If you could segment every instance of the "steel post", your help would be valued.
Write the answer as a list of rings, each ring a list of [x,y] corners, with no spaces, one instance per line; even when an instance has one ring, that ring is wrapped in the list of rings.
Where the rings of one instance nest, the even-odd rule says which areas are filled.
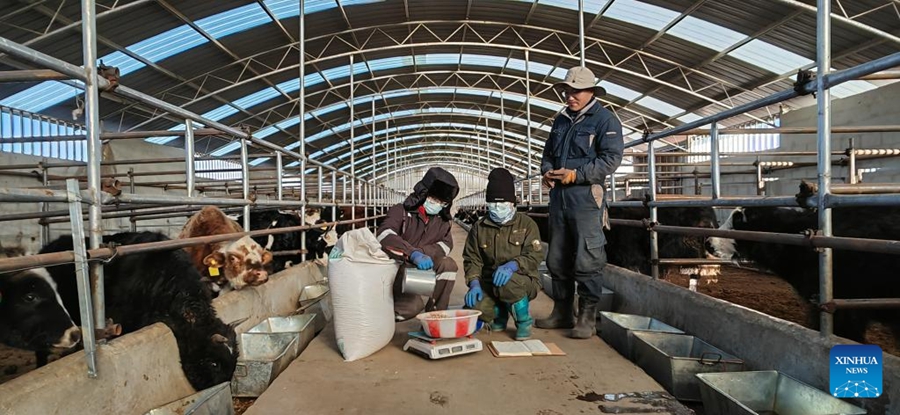
[[[185,171],[186,193],[188,197],[194,197],[195,181],[195,153],[194,146],[193,121],[190,119],[185,119],[185,136],[184,140],[186,170]]]
[[[350,91],[348,104],[350,107],[349,125],[350,143],[350,153],[351,199],[351,203],[354,207],[351,212],[351,219],[355,219],[355,206],[357,203],[356,195],[357,197],[357,184],[355,172],[355,130],[354,126],[355,118],[355,107],[354,98],[355,94],[354,77],[353,64],[354,66],[354,55],[350,53],[349,60],[350,75],[349,84]]]
[[[129,190],[131,194],[136,194],[136,186],[135,182],[133,178],[133,172],[134,174],[133,168],[129,168]],[[136,211],[131,209],[131,214],[132,214],[130,222],[130,230],[133,232],[137,232],[137,224],[135,220],[133,220]]]
[[[719,135],[717,122],[710,123],[710,149],[711,189],[712,199],[718,199],[721,195],[721,171],[719,151],[719,144],[718,139]]]
[[[656,190],[657,180],[656,175],[655,148],[653,142],[648,142],[648,168],[650,184],[649,194],[651,202],[656,202]],[[659,258],[658,243],[658,234],[652,227],[650,230],[650,248],[651,276],[655,279],[659,279],[659,271],[658,262]],[[650,205],[650,219],[651,224],[656,224],[658,220],[656,206]]]
[[[331,174],[332,174],[331,178],[332,198],[332,204],[331,208],[332,210],[332,220],[337,220],[337,200],[336,196],[337,192],[337,170],[332,170]]]
[[[847,182],[850,184],[856,184],[858,180],[857,170],[856,165],[856,152],[854,146],[854,139],[850,137],[849,142],[849,147],[847,151],[848,157],[848,178]]]
[[[765,195],[765,189],[764,191],[765,186],[763,178],[763,166],[758,160],[756,164],[756,192],[759,197]]]
[[[277,200],[282,201],[283,199],[283,157],[280,151],[275,151],[276,161],[276,184]]]
[[[95,323],[92,311],[95,307],[101,310],[104,306],[103,297],[100,297],[101,302],[95,305],[91,293],[91,281],[89,276],[87,256],[84,243],[85,239],[81,208],[81,196],[77,180],[69,179],[67,185],[69,200],[68,204],[71,217],[71,224],[73,243],[73,250],[77,289],[79,302],[79,310],[81,318],[82,339],[87,367],[88,377],[93,378],[98,376],[96,357]]]
[[[247,140],[240,139],[241,145],[241,159],[242,181],[242,194],[244,199],[248,201],[251,200],[250,193],[250,178],[249,165]],[[243,227],[245,231],[250,231],[250,205],[245,203],[243,211]]]
[[[305,69],[306,60],[305,47],[306,40],[305,35],[305,0],[299,0],[299,32],[298,36],[299,66],[299,94],[298,99],[299,111],[298,115],[299,119],[298,128],[299,128],[300,152],[303,158],[300,162],[300,172],[301,190],[300,199],[301,205],[305,210],[306,194],[306,182],[307,160],[306,144],[305,125],[306,100],[305,79],[306,72]],[[302,249],[305,249],[305,235],[301,240]]]
[[[85,119],[87,139],[87,161],[88,191],[91,196],[89,212],[89,229],[90,249],[99,248],[102,242],[101,181],[101,175],[102,145],[100,141],[99,94],[97,71],[97,41],[95,0],[82,0],[83,71],[82,75],[85,80]],[[94,299],[94,315],[97,329],[105,328],[104,283],[103,268],[102,263],[93,262],[89,265]]]
[[[826,77],[831,67],[831,0],[817,0],[817,78],[818,138],[817,148],[818,154],[818,224],[821,234],[826,237],[832,236],[832,212],[826,203],[830,192],[831,178],[831,100],[830,91],[825,83]],[[833,298],[833,252],[831,248],[822,248],[819,253],[819,303],[829,303]],[[822,336],[827,337],[833,333],[833,315],[826,312],[820,312],[820,332]]]
[[[48,224],[42,224],[41,226],[40,243],[42,247],[47,245],[50,241],[50,229]],[[49,185],[48,173],[47,168],[41,167],[42,183],[45,187]],[[49,212],[49,202],[40,202],[41,212]],[[77,180],[76,182],[76,189],[77,187]]]
[[[586,56],[585,55],[585,39],[584,16],[584,0],[578,0],[578,9],[579,31],[579,46],[580,66],[585,67]]]

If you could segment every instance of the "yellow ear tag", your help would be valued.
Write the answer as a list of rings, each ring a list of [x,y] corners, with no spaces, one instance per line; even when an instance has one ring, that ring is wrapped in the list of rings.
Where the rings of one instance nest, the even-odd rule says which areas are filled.
[[[219,272],[219,268],[213,267],[209,267],[209,275],[215,277],[220,275]]]

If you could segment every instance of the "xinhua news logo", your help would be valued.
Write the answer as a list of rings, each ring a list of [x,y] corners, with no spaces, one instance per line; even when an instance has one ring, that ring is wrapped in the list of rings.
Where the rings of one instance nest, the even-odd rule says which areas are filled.
[[[830,391],[835,398],[878,398],[883,391],[882,386],[882,362],[883,354],[880,347],[873,345],[834,345],[830,353]]]

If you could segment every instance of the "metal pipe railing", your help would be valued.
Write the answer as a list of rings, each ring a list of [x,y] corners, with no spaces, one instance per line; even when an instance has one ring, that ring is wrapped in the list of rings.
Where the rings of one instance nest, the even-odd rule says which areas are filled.
[[[99,248],[87,250],[88,258],[93,261],[109,259],[115,256],[120,257],[133,254],[176,249],[209,243],[213,243],[236,240],[246,236],[263,236],[308,230],[325,226],[333,226],[346,225],[372,219],[373,218],[362,218],[355,220],[350,220],[282,228],[265,229],[246,232],[232,233],[208,236],[178,239],[130,245],[118,246],[114,248]],[[6,272],[65,264],[74,262],[74,256],[72,251],[58,252],[8,258],[0,258],[0,272]]]

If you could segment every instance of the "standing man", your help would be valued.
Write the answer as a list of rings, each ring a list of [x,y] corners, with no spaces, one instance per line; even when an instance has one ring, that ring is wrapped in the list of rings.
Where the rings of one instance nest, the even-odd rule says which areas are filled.
[[[454,286],[458,267],[457,263],[449,256],[453,244],[451,236],[451,218],[450,211],[452,204],[460,189],[454,175],[439,167],[433,167],[428,170],[421,181],[415,185],[412,193],[401,203],[390,208],[385,219],[376,232],[377,238],[383,249],[391,258],[411,264],[422,270],[434,269],[437,281],[431,298],[423,305],[420,296],[402,293],[402,281],[405,277],[407,267],[401,266],[395,279],[393,294],[396,319],[402,321],[413,317],[422,311],[447,310],[449,303],[450,295]]]
[[[604,226],[608,228],[604,182],[621,164],[624,146],[621,124],[614,114],[602,106],[595,98],[605,94],[605,90],[597,85],[594,75],[587,67],[575,67],[568,71],[564,81],[553,86],[565,96],[566,107],[555,119],[543,152],[541,164],[542,182],[550,188],[549,231],[550,242],[547,263],[552,279],[552,291],[554,295],[554,306],[549,318],[535,321],[538,328],[573,328],[569,337],[587,339],[595,334],[597,307],[602,289],[602,271],[606,263]],[[576,281],[579,300],[577,319],[572,315]]]
[[[495,168],[489,173],[485,196],[488,208],[488,215],[474,223],[468,235],[463,254],[465,277],[469,290],[465,298],[466,307],[482,311],[480,319],[496,331],[505,331],[508,321],[508,316],[512,314],[517,329],[515,339],[522,340],[530,338],[534,321],[529,312],[529,302],[535,298],[540,288],[537,268],[543,257],[541,241],[538,227],[530,217],[516,211],[516,199],[514,179],[510,172],[503,168]]]

